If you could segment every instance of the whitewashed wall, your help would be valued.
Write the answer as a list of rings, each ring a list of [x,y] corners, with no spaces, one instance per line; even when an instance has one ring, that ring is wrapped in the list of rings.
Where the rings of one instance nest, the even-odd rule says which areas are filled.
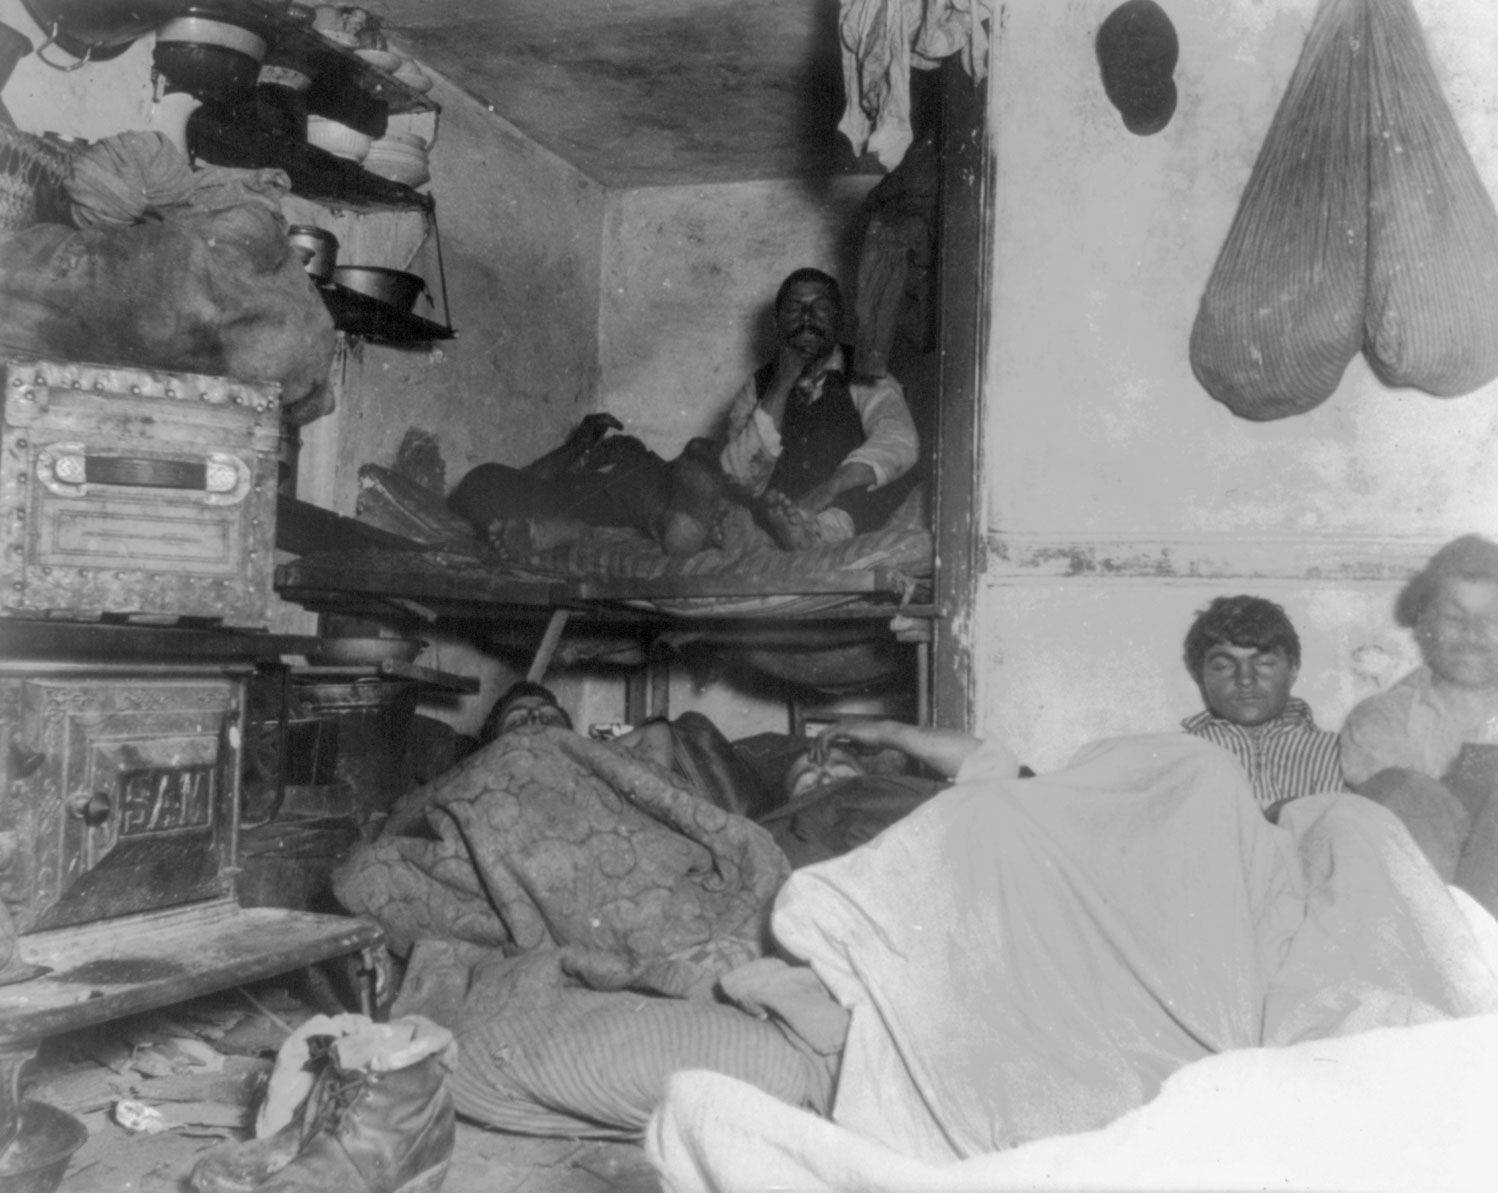
[[[92,140],[127,130],[152,127],[151,53],[155,37],[143,37],[110,61],[89,64],[76,70],[54,69],[47,61],[66,67],[78,61],[56,47],[44,48],[47,37],[20,0],[0,0],[0,20],[30,39],[43,54],[32,53],[18,62],[1,96],[17,127],[36,134],[49,132]]]
[[[1239,419],[1210,397],[1191,374],[1187,344],[1200,297],[1311,21],[1316,0],[1162,0],[1180,35],[1179,108],[1166,130],[1145,139],[1128,132],[1102,92],[1092,44],[1112,4],[1104,0],[1008,3],[994,44],[990,115],[998,200],[985,417],[987,559],[973,631],[981,670],[979,724],[1011,741],[1036,767],[1060,764],[1081,742],[1105,734],[1166,729],[1199,706],[1197,694],[1179,661],[1181,640],[1193,613],[1219,593],[1258,592],[1284,603],[1300,629],[1306,654],[1299,690],[1333,729],[1356,700],[1396,676],[1415,656],[1389,614],[1398,579],[1448,537],[1471,530],[1498,533],[1498,385],[1456,400],[1386,389],[1357,358],[1335,394],[1314,412],[1262,425]],[[1439,75],[1484,180],[1498,192],[1498,9],[1487,0],[1421,0],[1417,5]]]
[[[763,362],[772,348],[770,308],[781,280],[796,267],[813,266],[838,275],[852,297],[855,258],[848,237],[857,208],[877,177],[841,176],[815,181],[773,180],[719,185],[645,188],[611,193],[605,225],[603,275],[599,326],[601,403],[664,455],[674,456],[690,437],[710,433],[747,374]]]

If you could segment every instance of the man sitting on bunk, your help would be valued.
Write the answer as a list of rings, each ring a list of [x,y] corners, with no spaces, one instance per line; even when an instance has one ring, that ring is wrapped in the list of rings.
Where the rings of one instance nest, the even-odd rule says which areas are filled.
[[[899,382],[890,376],[869,377],[858,374],[851,347],[842,343],[844,304],[838,281],[820,270],[804,268],[792,272],[781,284],[773,308],[779,351],[746,382],[727,412],[727,440],[718,459],[732,489],[757,508],[766,529],[779,547],[792,551],[882,528],[916,483],[919,440]]]
[[[1184,662],[1202,694],[1205,710],[1181,722],[1185,732],[1226,748],[1247,770],[1259,808],[1272,819],[1283,802],[1313,793],[1345,790],[1336,734],[1316,727],[1308,703],[1291,695],[1301,657],[1299,637],[1281,605],[1257,596],[1216,597],[1194,620],[1184,642]]]

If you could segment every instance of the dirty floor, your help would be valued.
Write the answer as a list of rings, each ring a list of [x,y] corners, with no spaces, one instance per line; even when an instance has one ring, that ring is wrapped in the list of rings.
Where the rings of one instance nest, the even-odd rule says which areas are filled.
[[[191,1169],[202,1153],[226,1139],[242,1139],[281,1040],[301,1021],[327,1006],[317,990],[294,978],[244,987],[49,1040],[22,1076],[22,1096],[54,1105],[82,1120],[90,1135],[69,1165],[61,1186],[62,1193],[189,1193]],[[452,1193],[659,1193],[660,1184],[637,1145],[588,1140],[531,1138],[491,1131],[460,1120],[453,1159],[442,1189]]]

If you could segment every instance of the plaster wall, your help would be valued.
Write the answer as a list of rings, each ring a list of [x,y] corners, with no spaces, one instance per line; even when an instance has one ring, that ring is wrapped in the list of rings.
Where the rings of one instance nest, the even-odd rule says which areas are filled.
[[[1454,400],[1385,388],[1357,357],[1330,399],[1311,412],[1268,423],[1245,422],[1212,399],[1190,372],[1188,341],[1197,306],[1261,144],[1311,25],[1316,0],[1166,4],[1180,37],[1179,106],[1168,128],[1150,138],[1131,135],[1104,96],[1092,40],[1112,4],[1104,0],[1059,5],[1027,0],[1007,6],[993,45],[990,119],[997,200],[992,268],[993,296],[984,413],[986,555],[974,622],[981,728],[1010,740],[1035,767],[1055,766],[1092,736],[1169,728],[1200,704],[1180,661],[1180,645],[1191,615],[1217,594],[1254,591],[1283,602],[1300,629],[1305,655],[1299,687],[1326,727],[1336,728],[1355,700],[1384,685],[1415,660],[1389,615],[1398,582],[1439,544],[1461,532],[1498,530],[1498,385]],[[1498,11],[1484,0],[1416,0],[1435,68],[1483,179],[1498,192]]]
[[[628,429],[669,459],[693,436],[711,434],[744,378],[767,357],[771,347],[770,306],[781,279],[794,269],[808,264],[832,272],[844,282],[851,302],[855,260],[848,237],[857,208],[877,177],[845,175],[817,181],[771,180],[710,186],[654,187],[610,193],[605,220],[603,274],[599,319],[600,405],[620,418]]]
[[[46,47],[47,35],[33,20],[21,0],[0,0],[0,20],[30,39],[37,50],[18,61],[0,96],[18,128],[36,134],[49,132],[92,140],[128,130],[151,128],[153,112],[151,70],[152,36],[142,37],[110,61],[90,63],[76,70],[58,69],[72,66],[77,60],[55,47]]]
[[[441,258],[439,270],[437,239],[411,236],[405,226],[386,229],[383,249],[390,257],[356,263],[393,265],[420,273],[439,297],[444,273],[455,339],[408,347],[365,345],[345,356],[338,371],[338,411],[305,429],[302,480],[320,491],[302,496],[348,514],[357,496],[357,468],[366,463],[391,464],[412,436],[429,445],[441,465],[438,487],[449,488],[473,465],[487,461],[523,464],[556,445],[582,414],[594,408],[598,377],[597,337],[601,243],[605,197],[603,188],[531,141],[477,100],[438,77],[432,94],[442,108],[430,157]],[[442,321],[440,296],[435,304],[416,312]],[[367,251],[378,257],[374,236]]]

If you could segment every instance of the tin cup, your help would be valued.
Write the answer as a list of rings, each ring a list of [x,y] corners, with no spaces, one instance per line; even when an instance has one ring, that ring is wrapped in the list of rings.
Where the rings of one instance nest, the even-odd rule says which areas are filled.
[[[319,284],[326,284],[332,280],[339,244],[337,238],[331,233],[315,226],[296,225],[289,228],[288,239],[294,250],[301,255],[306,272]]]

